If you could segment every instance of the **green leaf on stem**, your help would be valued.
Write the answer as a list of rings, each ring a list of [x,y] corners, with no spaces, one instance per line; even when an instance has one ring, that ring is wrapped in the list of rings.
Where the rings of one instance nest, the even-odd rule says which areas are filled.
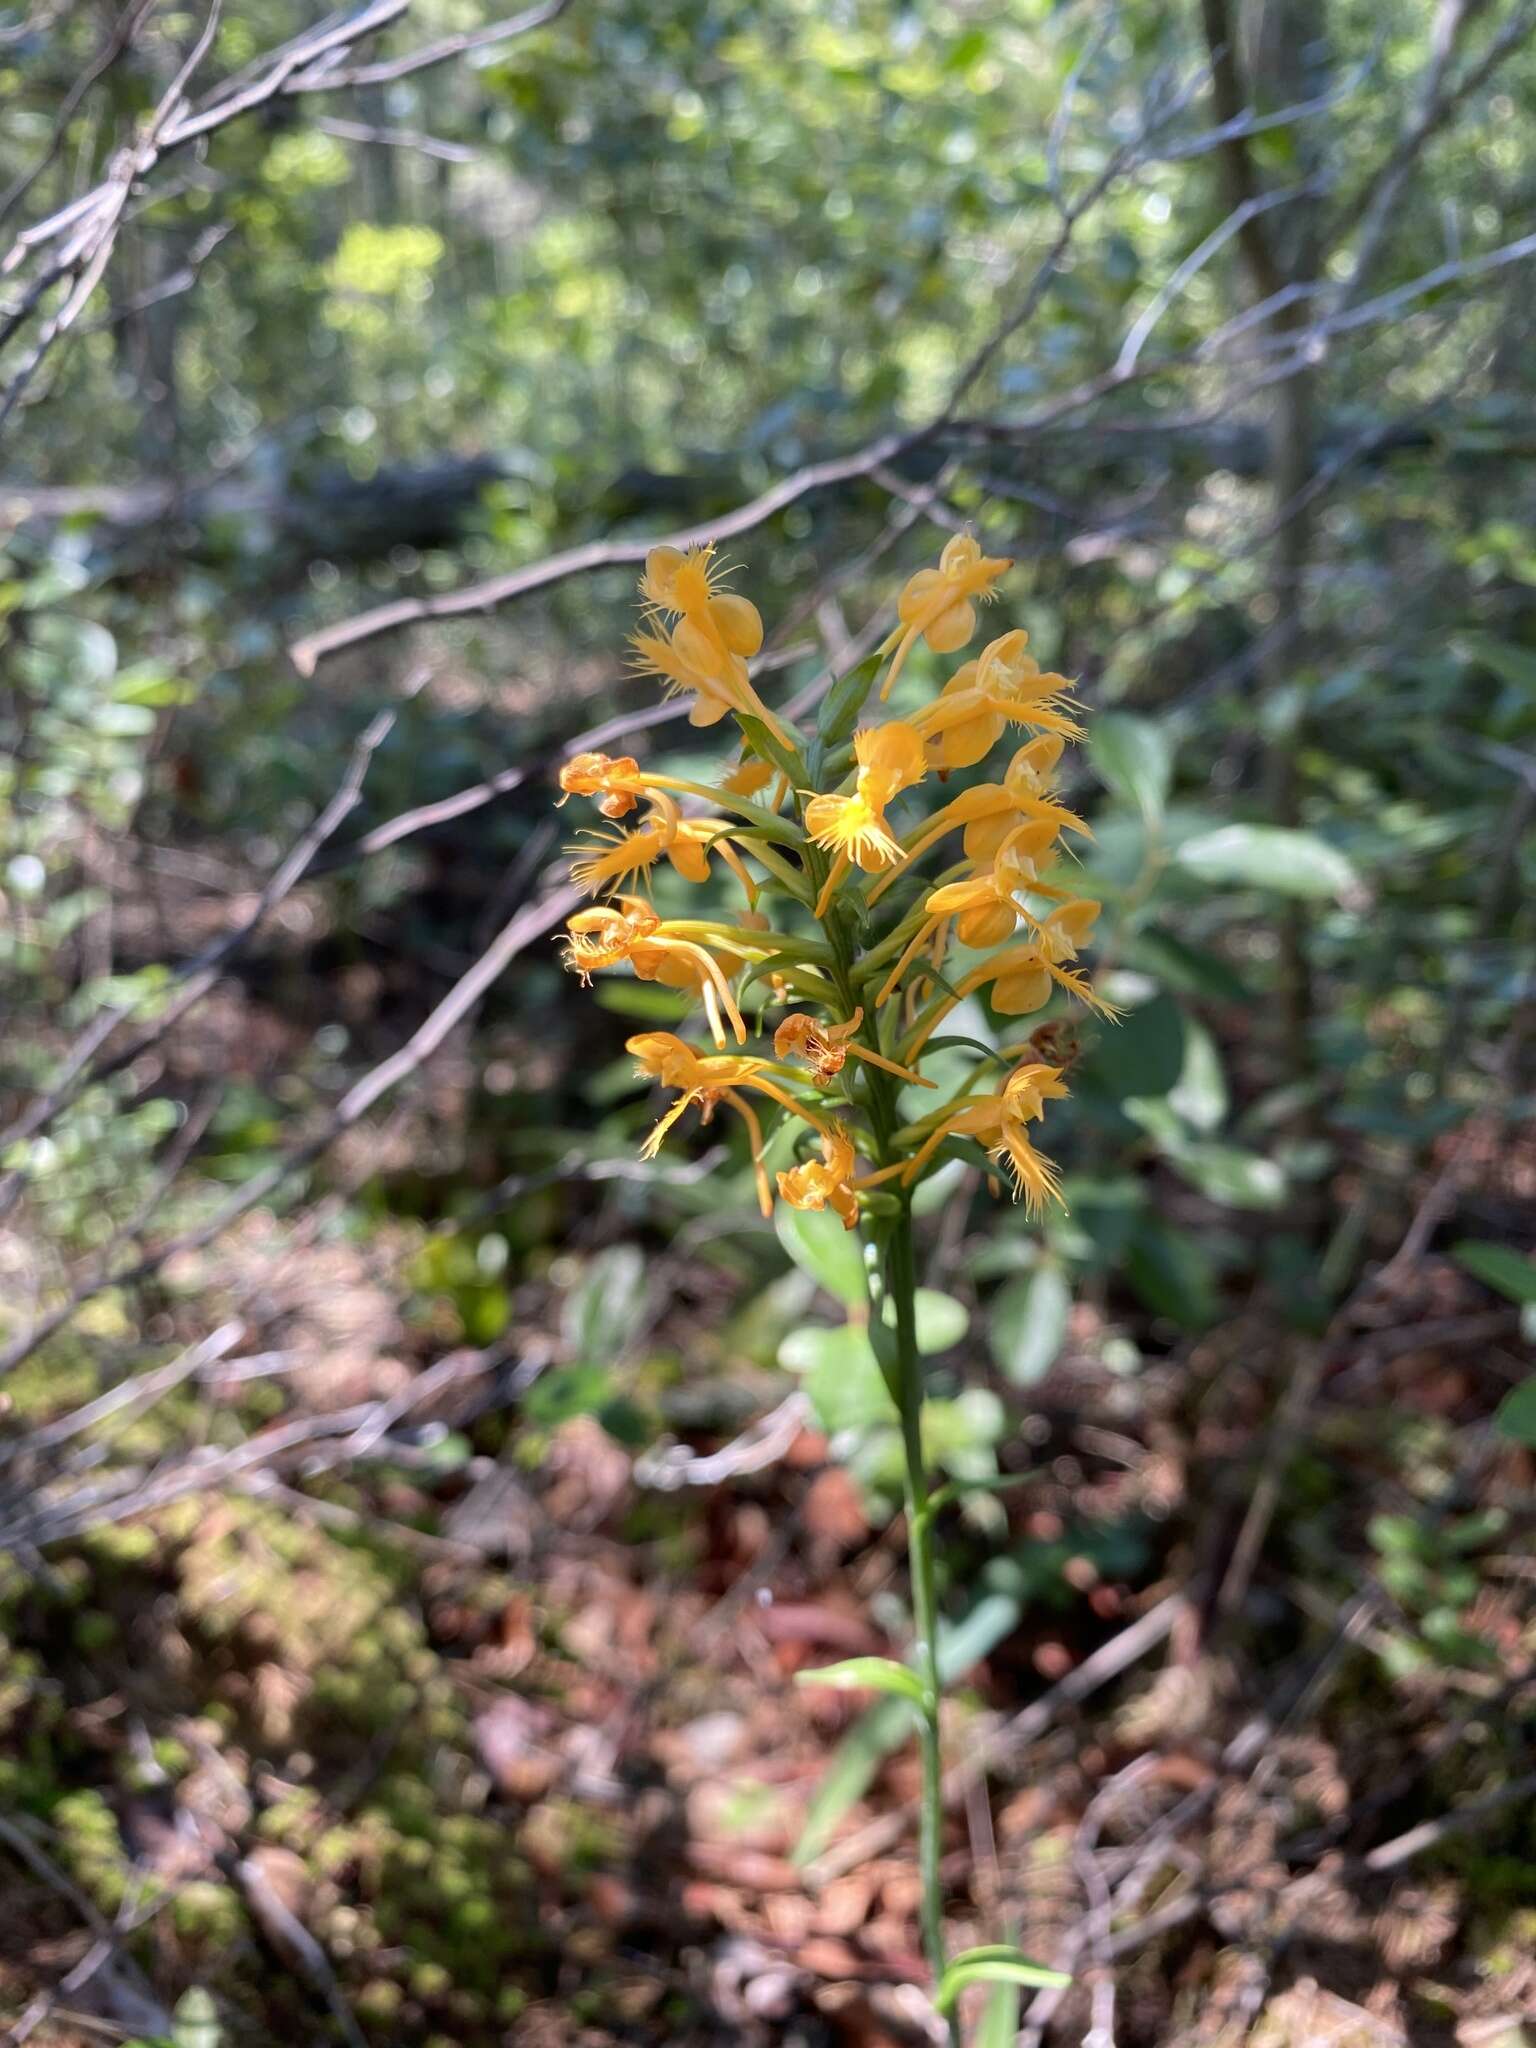
[[[803,1671],[795,1676],[798,1685],[825,1687],[842,1691],[871,1690],[903,1698],[922,1708],[926,1697],[921,1680],[909,1667],[886,1658],[867,1656],[846,1660],[834,1665]]]
[[[826,747],[835,747],[847,741],[852,735],[872,685],[881,665],[881,657],[873,654],[834,683],[821,704],[817,724],[818,737]]]
[[[787,747],[777,738],[765,722],[753,716],[743,713],[738,715],[738,723],[753,752],[788,778],[792,788],[798,790],[806,786],[808,778],[805,762],[798,751]]]
[[[1532,1376],[1510,1391],[1504,1398],[1495,1416],[1495,1428],[1501,1436],[1531,1449],[1536,1449],[1536,1376]]]
[[[934,1997],[935,2008],[945,2016],[952,2010],[962,1992],[973,1985],[985,1983],[1006,1984],[1031,1988],[1064,1988],[1072,1982],[1070,1975],[1033,1961],[1017,1949],[1005,1944],[963,1951],[951,1960],[941,1978]]]
[[[981,2024],[976,2036],[976,2048],[1013,2048],[1019,2029],[1021,1999],[1018,1985],[1004,1983],[995,1986],[987,2002]]]

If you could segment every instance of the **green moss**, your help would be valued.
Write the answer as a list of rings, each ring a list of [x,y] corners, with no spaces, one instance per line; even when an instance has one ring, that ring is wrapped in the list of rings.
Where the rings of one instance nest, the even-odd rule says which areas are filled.
[[[403,2003],[403,1993],[399,1985],[386,1978],[374,1978],[364,1985],[357,1995],[355,2003],[358,2014],[365,2019],[381,2021],[391,2020],[398,2014]]]
[[[183,1886],[174,1897],[171,1908],[172,1920],[177,1932],[185,1939],[223,1946],[235,1940],[243,1929],[244,1917],[239,1900],[229,1887],[213,1881],[193,1880]]]

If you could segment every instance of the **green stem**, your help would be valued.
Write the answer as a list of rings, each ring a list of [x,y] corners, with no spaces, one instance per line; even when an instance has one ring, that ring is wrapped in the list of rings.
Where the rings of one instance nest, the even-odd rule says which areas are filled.
[[[922,1775],[919,1863],[922,1890],[921,1921],[925,1949],[936,1987],[944,1972],[943,1899],[940,1868],[943,1812],[940,1721],[941,1683],[938,1661],[935,1565],[932,1538],[936,1507],[929,1491],[921,1434],[924,1376],[916,1339],[916,1263],[909,1192],[901,1193],[895,1219],[878,1234],[885,1251],[884,1298],[872,1303],[872,1316],[882,1316],[885,1298],[894,1306],[895,1392],[899,1409],[905,1461],[905,1509],[914,1618],[924,1698],[918,1727]],[[881,1165],[894,1164],[899,1084],[880,1069],[866,1069],[869,1115]],[[834,957],[829,974],[838,987],[845,1015],[852,1015],[854,946],[840,907],[834,904],[823,926]],[[818,891],[825,877],[824,857],[813,847],[807,849],[807,870]],[[872,1013],[865,1016],[861,1034],[874,1051],[879,1049],[877,1020]],[[951,2048],[962,2048],[958,2017],[948,2019]]]
[[[919,1854],[924,1945],[936,1984],[945,1968],[940,1862],[943,1812],[940,1731],[941,1681],[938,1662],[937,1607],[932,1536],[933,1514],[921,1436],[922,1369],[916,1341],[915,1314],[916,1267],[909,1200],[904,1199],[890,1236],[887,1251],[887,1289],[895,1311],[900,1415],[906,1466],[906,1513],[911,1584],[924,1690],[920,1736],[922,1781]],[[959,2044],[958,2022],[950,2020],[951,2041]]]

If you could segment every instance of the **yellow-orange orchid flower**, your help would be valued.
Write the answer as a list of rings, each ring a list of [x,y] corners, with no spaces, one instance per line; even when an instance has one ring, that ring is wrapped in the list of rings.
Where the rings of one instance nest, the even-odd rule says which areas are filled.
[[[657,861],[665,857],[677,873],[690,883],[701,884],[709,879],[709,855],[716,852],[740,881],[750,904],[755,902],[759,886],[729,838],[730,821],[719,818],[684,818],[666,792],[650,788],[648,815],[643,825],[627,830],[585,832],[566,850],[571,859],[571,878],[586,894],[616,893],[637,878],[644,881]]]
[[[803,1012],[793,1012],[779,1023],[774,1036],[775,1054],[784,1062],[796,1057],[805,1063],[818,1080],[828,1081],[841,1072],[850,1055],[919,1086],[932,1087],[937,1084],[916,1072],[853,1040],[865,1016],[861,1005],[845,1023],[823,1023]]]
[[[907,847],[908,859],[915,859],[956,827],[963,827],[962,849],[968,859],[978,864],[991,858],[1021,823],[1049,822],[1057,833],[1068,830],[1091,839],[1091,830],[1077,815],[1054,800],[1051,776],[1064,746],[1059,734],[1043,734],[1015,751],[1001,782],[980,783],[962,792],[930,817]]]
[[[926,1132],[903,1172],[903,1182],[911,1184],[940,1145],[951,1136],[971,1136],[987,1147],[991,1157],[1007,1168],[1018,1198],[1022,1198],[1031,1214],[1039,1214],[1050,1202],[1060,1202],[1060,1184],[1054,1164],[1032,1146],[1024,1126],[1043,1117],[1046,1100],[1064,1098],[1069,1092],[1057,1068],[1041,1063],[1029,1063],[1014,1069],[998,1093],[964,1099],[910,1129],[913,1136]]]
[[[924,734],[933,766],[945,771],[973,766],[984,758],[1009,723],[1025,724],[1067,739],[1081,737],[1081,728],[1061,706],[1069,703],[1070,682],[1058,674],[1043,672],[1027,651],[1028,633],[1017,629],[989,643],[973,663],[967,663],[949,680],[939,697],[913,717],[911,723]]]
[[[902,849],[886,822],[885,809],[897,794],[921,781],[926,771],[923,743],[911,725],[897,719],[856,733],[854,745],[858,768],[853,793],[813,795],[805,810],[805,827],[814,844],[834,854],[833,864],[816,905],[815,915],[820,918],[851,862],[869,873],[904,860]]]
[[[647,1032],[630,1037],[625,1046],[637,1058],[639,1074],[681,1092],[650,1132],[640,1152],[643,1159],[655,1158],[668,1131],[690,1104],[699,1104],[706,1122],[721,1099],[740,1112],[749,1127],[760,1201],[771,1214],[771,1199],[761,1164],[762,1138],[758,1118],[741,1091],[760,1093],[823,1133],[829,1128],[827,1121],[791,1095],[774,1076],[777,1062],[750,1056],[701,1054],[672,1032]]]
[[[793,1208],[809,1211],[833,1210],[847,1230],[855,1228],[860,1214],[853,1178],[857,1154],[844,1126],[836,1122],[820,1136],[821,1161],[809,1161],[776,1175],[780,1196]]]
[[[597,751],[586,751],[570,757],[560,768],[558,778],[562,792],[557,807],[575,793],[596,799],[599,812],[610,820],[620,819],[635,809],[641,798],[653,795],[657,785],[641,771],[639,761],[630,756],[612,757]]]
[[[1015,829],[1003,842],[989,866],[931,890],[924,903],[925,918],[890,971],[875,998],[875,1008],[883,1007],[911,964],[949,919],[955,920],[956,935],[965,947],[976,949],[999,945],[1013,937],[1021,920],[1040,929],[1041,921],[1022,899],[1026,893],[1061,899],[1065,892],[1039,878],[1037,865],[1054,843],[1057,827],[1051,820],[1040,820]]]
[[[1040,923],[1030,943],[1007,947],[978,965],[956,983],[950,993],[936,1003],[901,1049],[912,1063],[944,1017],[967,996],[990,984],[991,1007],[1002,1015],[1029,1015],[1046,1005],[1055,984],[1099,1014],[1110,1019],[1118,1015],[1117,1008],[1094,990],[1070,964],[1101,908],[1089,899],[1074,899],[1061,905]]]
[[[611,904],[576,913],[568,921],[563,963],[588,983],[595,970],[628,963],[638,978],[699,995],[717,1048],[727,1044],[725,1025],[727,1019],[738,1044],[745,1044],[748,1033],[727,977],[742,964],[738,959],[728,971],[709,949],[690,938],[681,936],[642,899],[626,896]]]
[[[913,646],[920,637],[934,653],[950,653],[963,646],[975,630],[975,603],[988,600],[995,582],[1012,564],[1011,559],[986,557],[974,535],[962,534],[951,538],[943,549],[938,567],[919,570],[904,586],[898,602],[899,627],[885,645],[894,648],[894,656],[879,693],[881,701],[887,700]]]
[[[723,571],[715,562],[712,545],[681,550],[666,545],[651,550],[639,585],[650,615],[650,625],[631,638],[638,669],[661,676],[670,691],[690,692],[696,697],[688,716],[694,726],[711,726],[730,711],[763,719],[783,743],[794,745],[794,735],[760,700],[750,681],[747,660],[762,648],[762,618],[751,601],[720,588]]]

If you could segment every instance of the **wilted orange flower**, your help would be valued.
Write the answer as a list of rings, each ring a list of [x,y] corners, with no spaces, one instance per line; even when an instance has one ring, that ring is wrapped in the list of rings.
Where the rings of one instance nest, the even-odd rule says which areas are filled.
[[[810,1161],[776,1175],[780,1195],[793,1208],[810,1211],[832,1210],[849,1230],[855,1228],[860,1214],[853,1179],[856,1160],[855,1150],[844,1125],[835,1123],[820,1136],[821,1162]]]

